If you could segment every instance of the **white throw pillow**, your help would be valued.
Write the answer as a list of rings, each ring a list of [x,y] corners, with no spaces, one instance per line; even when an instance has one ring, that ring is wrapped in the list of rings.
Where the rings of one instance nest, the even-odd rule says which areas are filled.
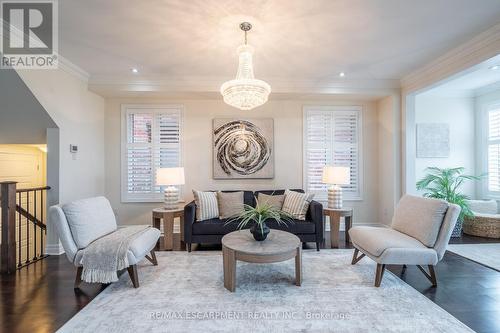
[[[314,194],[310,193],[303,193],[287,190],[285,192],[285,197],[282,209],[282,211],[291,215],[298,220],[305,220],[307,211],[308,211],[309,205],[313,198]]]
[[[217,197],[217,192],[213,192],[209,191],[206,192],[193,190],[194,197],[196,206],[196,220],[201,221],[219,217],[219,213]]]
[[[392,228],[398,231],[417,239],[423,244],[428,247],[433,247],[436,241],[446,212],[448,208],[448,203],[442,200],[406,195],[402,197],[397,206],[392,221]]]
[[[117,226],[115,216],[109,201],[104,197],[97,197],[79,200],[63,205],[62,209],[65,215],[69,225],[73,239],[78,249],[82,249],[86,247],[95,240],[104,236],[116,230]]]

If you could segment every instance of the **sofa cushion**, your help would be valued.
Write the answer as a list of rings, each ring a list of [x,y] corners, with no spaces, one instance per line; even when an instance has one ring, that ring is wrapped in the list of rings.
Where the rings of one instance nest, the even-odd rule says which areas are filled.
[[[219,213],[217,197],[217,193],[212,191],[208,191],[206,192],[193,190],[194,197],[196,206],[196,221],[202,221],[219,217]]]
[[[308,193],[301,193],[289,190],[285,190],[285,198],[282,209],[282,211],[291,215],[298,220],[305,220],[307,211],[308,211],[310,201],[313,199],[314,194]]]
[[[497,214],[498,212],[498,205],[496,200],[467,200],[466,202],[472,212],[482,214]]]
[[[392,248],[427,248],[421,242],[414,238],[390,228],[384,227],[356,226],[349,229],[349,234],[351,241],[373,256],[378,257],[387,249]]]
[[[274,219],[266,220],[266,224],[272,229],[276,229],[286,231],[295,234],[314,234],[316,230],[315,229],[315,224],[309,221],[296,220],[295,219],[293,223],[288,221],[286,225],[282,224],[278,224]]]
[[[219,218],[222,219],[233,218],[241,214],[244,210],[244,192],[240,191],[234,192],[221,192],[217,192],[217,197],[219,212]]]
[[[227,220],[222,220],[218,218],[214,218],[194,223],[192,226],[192,231],[193,235],[224,235],[230,232],[237,230],[238,222],[234,221],[226,225]]]
[[[396,208],[392,221],[392,228],[405,234],[415,238],[428,247],[433,247],[435,243],[446,212],[448,208],[448,203],[442,200],[405,195],[399,202]]]
[[[63,205],[62,209],[66,217],[74,241],[79,250],[86,247],[92,242],[97,239],[116,230],[117,226],[114,213],[108,200],[104,197],[97,197],[79,200]]]
[[[258,204],[260,205],[267,204],[277,209],[281,210],[282,208],[285,196],[283,195],[269,195],[262,193],[258,193],[257,200]]]

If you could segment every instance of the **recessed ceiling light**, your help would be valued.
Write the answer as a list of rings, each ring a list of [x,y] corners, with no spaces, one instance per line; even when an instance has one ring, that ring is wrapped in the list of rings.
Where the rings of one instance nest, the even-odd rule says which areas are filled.
[[[499,70],[500,69],[500,65],[495,65],[493,66],[492,66],[488,69],[495,70]]]
[[[131,70],[133,73],[137,73],[140,71],[136,68],[132,68]]]
[[[339,75],[339,77],[345,77],[345,73],[344,72],[340,72]]]

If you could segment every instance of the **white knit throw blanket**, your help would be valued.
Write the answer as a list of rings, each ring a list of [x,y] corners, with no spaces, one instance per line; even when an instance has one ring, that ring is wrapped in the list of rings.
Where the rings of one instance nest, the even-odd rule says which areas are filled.
[[[117,271],[121,270],[129,266],[127,255],[131,242],[151,226],[139,225],[120,228],[112,233],[102,237],[96,240],[83,250],[83,256],[80,262],[83,268],[81,277],[83,281],[91,283],[110,283],[118,280]]]

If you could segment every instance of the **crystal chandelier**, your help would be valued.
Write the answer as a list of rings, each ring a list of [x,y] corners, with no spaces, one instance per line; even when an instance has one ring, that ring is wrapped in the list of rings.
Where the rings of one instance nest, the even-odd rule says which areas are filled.
[[[253,47],[247,44],[247,33],[252,27],[251,23],[246,22],[240,23],[240,29],[244,31],[245,35],[245,44],[238,47],[237,52],[239,55],[239,64],[236,79],[225,82],[220,89],[224,102],[234,107],[244,110],[250,110],[267,102],[269,94],[272,91],[270,85],[263,81],[254,78],[252,56],[254,51]]]

